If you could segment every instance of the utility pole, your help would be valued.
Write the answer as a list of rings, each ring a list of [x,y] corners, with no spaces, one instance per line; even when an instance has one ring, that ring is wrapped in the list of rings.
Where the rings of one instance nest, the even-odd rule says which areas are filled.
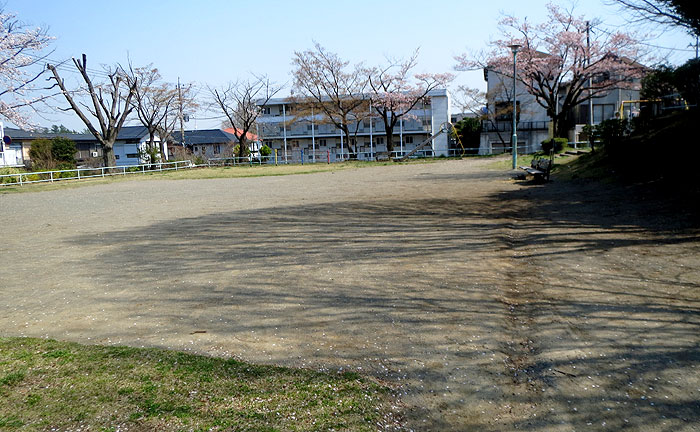
[[[591,129],[593,125],[593,112],[592,89],[592,76],[589,71],[588,88],[588,94],[589,98],[588,103],[589,119],[588,124]],[[591,65],[590,40],[590,22],[586,20],[586,29],[587,51],[587,65],[589,69]]]
[[[185,146],[184,122],[183,105],[182,94],[181,89],[180,80],[178,76],[178,82],[177,86],[178,90],[179,108],[180,131],[181,135],[181,144],[184,150]]]

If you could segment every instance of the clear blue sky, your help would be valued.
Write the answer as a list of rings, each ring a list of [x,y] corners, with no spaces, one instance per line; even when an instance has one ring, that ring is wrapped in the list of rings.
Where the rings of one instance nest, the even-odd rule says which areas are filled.
[[[325,1],[234,1],[212,0],[197,1],[127,0],[116,2],[77,0],[6,0],[5,11],[15,13],[25,23],[48,28],[54,38],[52,59],[63,60],[86,53],[89,67],[127,62],[127,56],[136,67],[153,62],[167,81],[196,82],[200,87],[220,85],[251,73],[266,74],[279,83],[290,82],[291,59],[294,52],[310,48],[315,41],[353,62],[364,62],[369,65],[380,64],[386,56],[404,57],[420,46],[419,65],[415,72],[450,72],[454,65],[453,56],[466,51],[485,48],[489,40],[498,36],[497,22],[503,12],[541,22],[546,15],[545,0],[512,1],[498,0],[485,1],[449,0],[435,2],[406,0],[398,1],[356,0],[351,2]],[[624,17],[617,8],[605,4],[603,0],[581,0],[576,3],[576,12],[590,18],[600,18],[609,30],[619,26],[626,27]],[[667,31],[647,41],[656,45],[677,48],[684,51],[659,50],[659,57],[670,53],[669,61],[678,65],[695,54],[688,51],[688,44],[695,41],[682,31]],[[58,122],[81,131],[84,127],[76,117],[56,114],[40,122],[46,126]],[[482,72],[460,72],[456,84],[484,87]],[[219,127],[218,120],[199,120],[188,123],[189,128]]]

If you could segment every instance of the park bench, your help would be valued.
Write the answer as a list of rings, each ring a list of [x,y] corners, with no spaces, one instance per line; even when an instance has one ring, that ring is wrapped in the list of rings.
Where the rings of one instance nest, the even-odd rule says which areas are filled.
[[[520,166],[520,169],[524,170],[529,174],[533,176],[535,180],[549,180],[550,173],[551,169],[553,163],[551,158],[534,158],[532,161],[530,166]]]

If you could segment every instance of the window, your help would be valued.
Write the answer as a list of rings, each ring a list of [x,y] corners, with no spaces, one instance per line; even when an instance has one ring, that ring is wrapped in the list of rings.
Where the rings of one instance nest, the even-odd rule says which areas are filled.
[[[512,105],[512,101],[502,101],[500,102],[496,102],[495,106],[496,112],[496,121],[512,121],[512,113],[513,109]],[[517,112],[516,117],[516,121],[519,121],[520,117],[520,101],[516,101],[516,108]]]
[[[319,146],[326,146],[327,144],[327,140],[325,139],[318,139],[317,141]]]
[[[139,154],[137,153],[132,153],[130,154],[126,154],[126,157],[129,158],[139,158]]]
[[[404,142],[407,144],[412,144],[413,142],[413,137],[411,136],[407,136],[404,138]]]
[[[602,121],[612,119],[615,117],[615,104],[593,104],[593,123],[599,123]]]
[[[312,124],[307,124],[307,128],[306,126],[307,131],[311,131],[312,129]]]
[[[214,147],[214,154],[220,154],[221,148],[220,149],[220,144],[216,144]]]
[[[379,145],[383,144],[384,142],[384,138],[382,137],[377,137],[376,140],[376,144]]]
[[[279,128],[279,133],[284,133],[284,128],[285,127],[281,126]]]
[[[264,115],[269,115],[271,114],[271,110],[269,106],[263,106],[261,109],[261,113]]]
[[[116,154],[115,155],[115,159],[118,160],[120,159],[120,155]]]
[[[363,128],[368,129],[369,129],[370,125],[370,121],[368,120],[364,120],[363,123]]]

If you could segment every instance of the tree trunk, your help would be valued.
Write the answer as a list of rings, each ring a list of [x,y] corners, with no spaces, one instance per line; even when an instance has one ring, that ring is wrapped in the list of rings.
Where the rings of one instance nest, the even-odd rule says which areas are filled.
[[[385,123],[385,129],[386,133],[385,134],[387,143],[386,144],[388,155],[390,159],[394,159],[393,158],[392,152],[394,151],[393,138],[393,126],[390,126]]]
[[[106,167],[112,167],[116,166],[116,159],[113,148],[114,143],[112,142],[110,143],[103,143],[103,162]]]
[[[553,133],[553,137],[556,138],[568,138],[566,132],[561,130],[564,118],[565,117],[561,114],[553,116],[552,117]]]
[[[242,158],[246,157],[245,151],[248,147],[247,139],[243,136],[239,141],[239,145],[238,158]]]

